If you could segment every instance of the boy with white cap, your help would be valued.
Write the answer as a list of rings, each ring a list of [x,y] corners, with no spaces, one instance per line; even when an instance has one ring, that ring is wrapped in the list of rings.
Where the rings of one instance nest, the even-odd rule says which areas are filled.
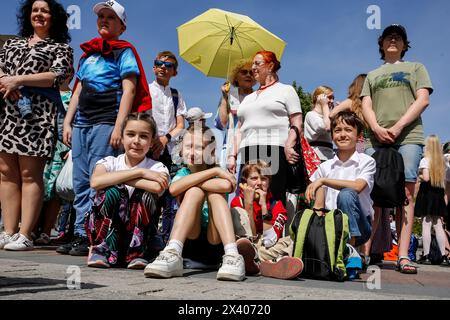
[[[124,120],[130,111],[144,111],[151,108],[151,98],[149,92],[144,70],[135,48],[129,42],[118,39],[126,29],[127,23],[125,8],[116,1],[107,1],[96,4],[93,9],[97,17],[97,27],[100,37],[84,43],[80,46],[84,53],[80,60],[73,95],[64,121],[63,136],[64,143],[72,147],[73,165],[73,183],[75,195],[74,206],[76,213],[75,232],[75,238],[72,243],[58,247],[57,252],[65,254],[78,255],[88,255],[89,244],[84,226],[86,212],[91,209],[94,192],[90,187],[90,179],[97,161],[108,156],[116,156],[121,143],[121,130]]]

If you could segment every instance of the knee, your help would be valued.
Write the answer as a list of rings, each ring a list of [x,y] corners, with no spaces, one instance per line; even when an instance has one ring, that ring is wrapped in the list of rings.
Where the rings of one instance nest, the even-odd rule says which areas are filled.
[[[23,184],[24,183],[32,183],[42,181],[42,172],[36,172],[39,171],[31,168],[25,168],[27,169],[22,169],[20,175]]]
[[[204,197],[205,195],[205,193],[201,188],[197,187],[190,187],[185,193],[184,198],[189,197],[189,198],[194,197]]]
[[[350,203],[354,203],[358,198],[358,194],[354,189],[348,188],[343,188],[339,193],[337,199],[337,206],[339,207],[342,205]]]

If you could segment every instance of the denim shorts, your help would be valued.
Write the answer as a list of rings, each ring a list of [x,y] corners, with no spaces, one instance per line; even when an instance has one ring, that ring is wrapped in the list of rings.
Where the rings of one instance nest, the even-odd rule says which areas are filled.
[[[405,181],[408,182],[415,183],[417,179],[419,164],[423,154],[423,146],[415,144],[404,144],[406,145],[394,146],[394,147],[403,157],[405,172]],[[371,147],[366,149],[365,152],[367,155],[371,156],[380,148],[375,147],[375,148]]]

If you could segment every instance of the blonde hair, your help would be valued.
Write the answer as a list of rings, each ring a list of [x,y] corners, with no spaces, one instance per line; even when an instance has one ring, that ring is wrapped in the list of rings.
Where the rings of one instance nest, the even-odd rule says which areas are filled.
[[[435,135],[429,135],[426,140],[425,153],[425,157],[429,159],[429,164],[430,182],[433,187],[440,187],[444,188],[445,184],[445,178],[446,166],[443,154],[442,153],[441,145],[439,137]]]
[[[359,74],[352,82],[349,87],[348,90],[348,99],[352,100],[351,111],[355,112],[358,117],[363,121],[365,127],[368,127],[367,123],[364,118],[362,111],[362,101],[360,97],[360,96],[367,74]]]
[[[318,96],[322,94],[326,94],[327,95],[334,91],[333,90],[333,89],[327,86],[326,86],[323,85],[316,88],[313,93],[312,101],[313,105],[315,105],[317,101]]]
[[[235,63],[232,70],[230,71],[229,75],[229,79],[233,86],[238,87],[237,78],[238,75],[241,69],[244,69],[244,67],[248,67],[249,70],[251,70],[252,64],[252,60],[250,59],[241,59],[236,62]]]

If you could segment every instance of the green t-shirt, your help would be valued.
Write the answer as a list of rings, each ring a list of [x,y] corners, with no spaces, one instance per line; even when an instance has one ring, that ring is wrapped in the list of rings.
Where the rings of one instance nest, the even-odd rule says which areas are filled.
[[[207,228],[209,219],[209,213],[208,204],[206,200],[205,200],[203,204],[201,216],[201,228],[203,232],[205,232]],[[188,168],[184,167],[179,170],[178,170],[171,183],[173,183],[190,174],[191,174],[191,172]]]
[[[365,96],[370,96],[372,100],[372,105],[378,124],[384,128],[390,128],[405,114],[410,106],[416,99],[416,92],[418,89],[427,88],[431,94],[433,90],[430,78],[424,64],[413,62],[402,62],[395,64],[385,64],[370,72],[367,76],[361,94],[361,98]],[[413,144],[424,144],[424,136],[421,116],[406,127],[403,130],[395,142],[396,145]],[[374,134],[370,130],[368,146],[380,146],[379,141],[375,138]]]

